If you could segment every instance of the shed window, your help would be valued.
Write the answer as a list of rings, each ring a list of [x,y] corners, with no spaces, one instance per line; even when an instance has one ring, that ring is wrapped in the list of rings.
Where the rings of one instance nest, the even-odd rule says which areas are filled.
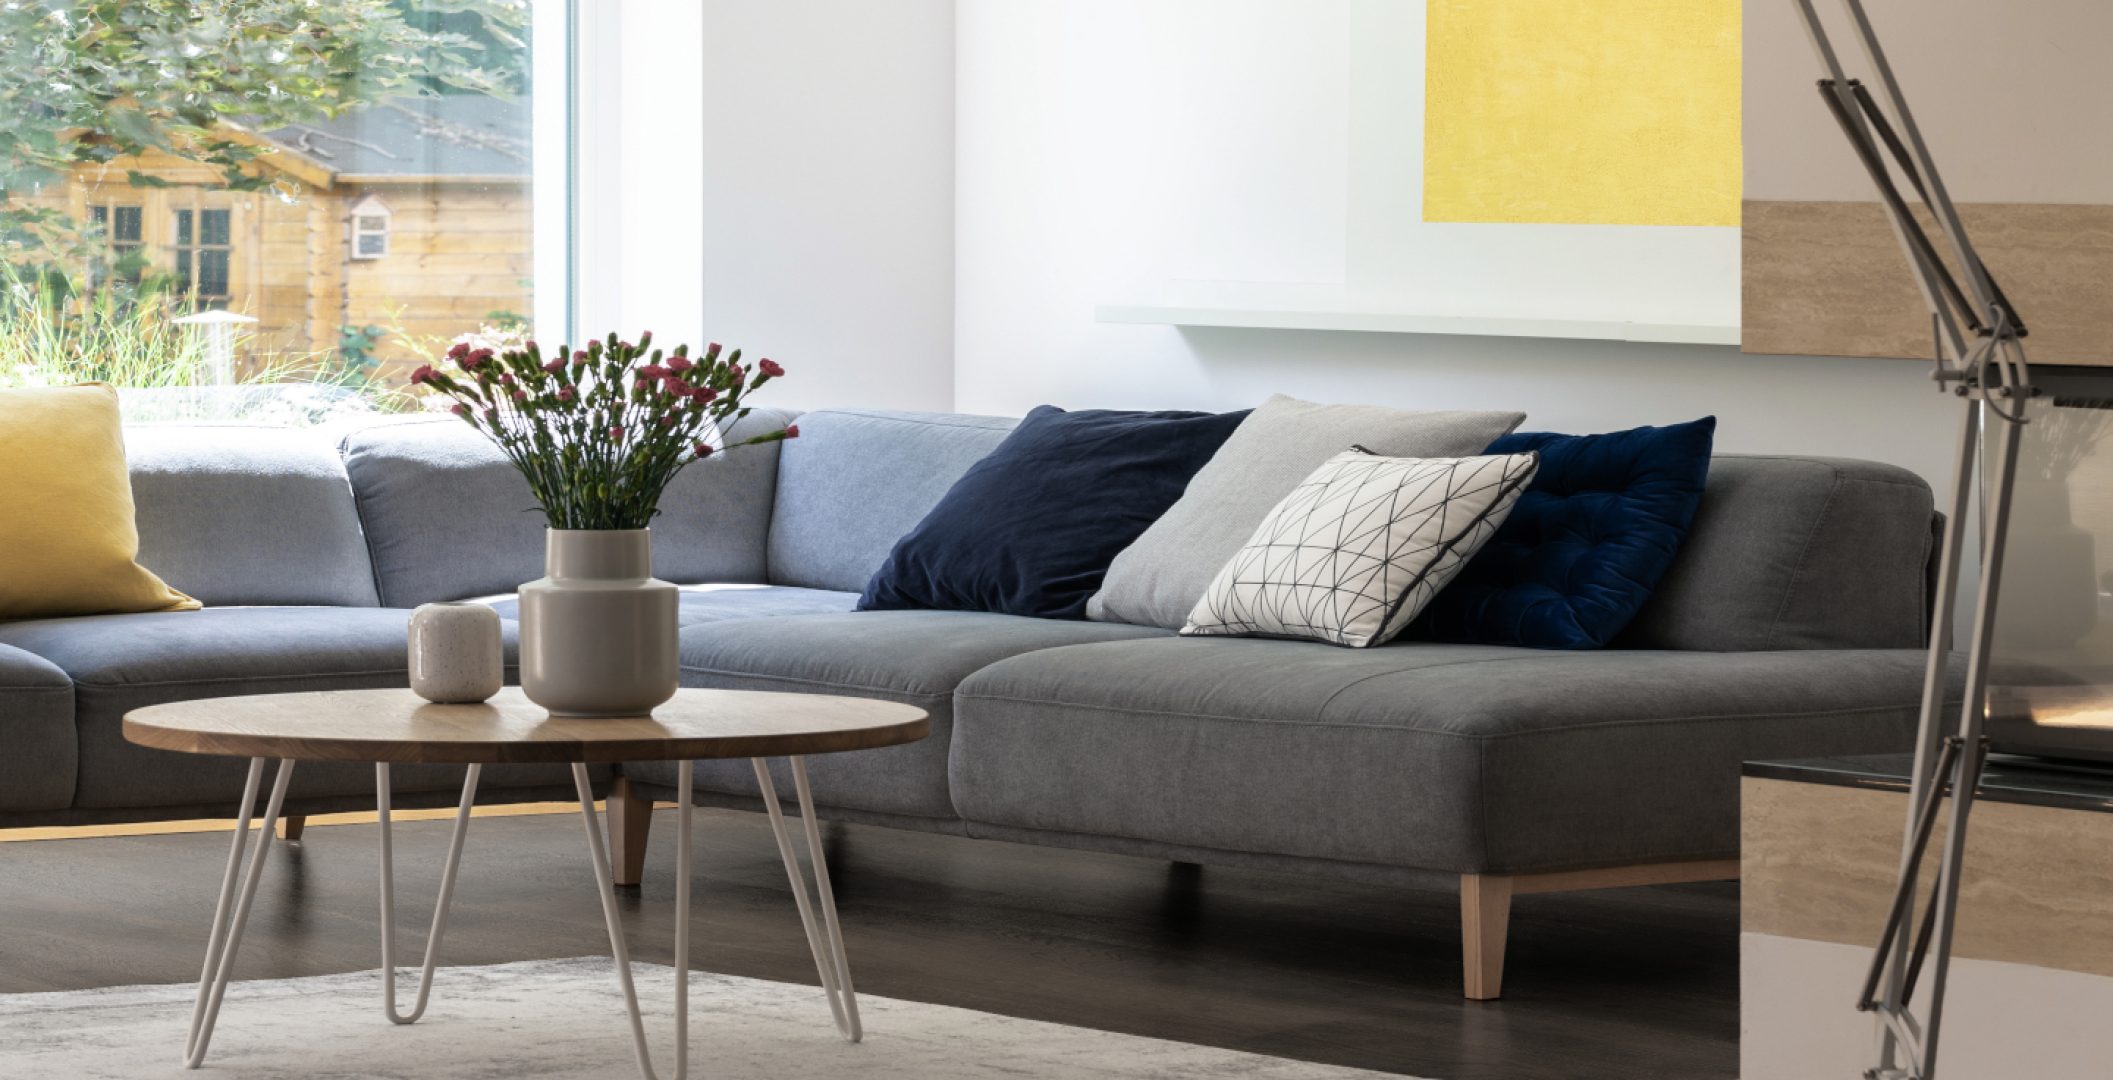
[[[231,231],[231,213],[228,209],[175,210],[175,275],[178,291],[205,305],[223,304],[230,299]]]
[[[91,207],[91,219],[100,240],[100,247],[91,260],[91,282],[96,287],[101,287],[113,279],[138,284],[146,262],[143,240],[143,207],[135,205],[102,204]]]
[[[385,214],[356,214],[353,219],[353,258],[365,260],[378,259],[388,255],[389,229],[389,216]]]

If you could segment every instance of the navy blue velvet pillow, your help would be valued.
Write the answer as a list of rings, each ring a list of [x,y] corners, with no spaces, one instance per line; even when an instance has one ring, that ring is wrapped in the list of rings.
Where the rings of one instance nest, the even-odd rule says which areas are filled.
[[[995,450],[972,466],[917,526],[899,540],[860,598],[859,610],[922,609],[986,611],[1045,618],[1080,619],[1113,559],[1179,499],[1189,482],[1248,413],[1076,411],[1044,406],[1032,410]]]
[[[1566,649],[1600,648],[1612,640],[1641,609],[1674,560],[1702,497],[1711,457],[1715,417],[1689,423],[1583,436],[1520,432],[1498,439],[1484,453],[1540,452],[1540,469],[1494,536],[1432,602],[1406,636],[1439,641]]]

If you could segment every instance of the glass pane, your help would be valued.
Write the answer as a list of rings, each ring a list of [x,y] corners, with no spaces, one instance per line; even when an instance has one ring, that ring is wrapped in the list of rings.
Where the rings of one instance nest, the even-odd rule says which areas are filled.
[[[2113,761],[2113,451],[2113,370],[2030,401],[2022,430],[1994,633],[1988,734],[1997,750]],[[1991,442],[2002,436],[2001,425],[1991,425],[1984,435]]]
[[[461,335],[522,330],[535,302],[531,123],[538,95],[563,95],[565,85],[531,86],[529,55],[565,24],[566,0],[375,0],[363,3],[110,3],[106,0],[42,0],[0,6],[0,42],[32,63],[0,64],[0,100],[38,103],[0,123],[0,177],[65,174],[41,185],[0,184],[0,234],[33,238],[0,254],[0,283],[52,281],[66,295],[108,292],[111,303],[0,308],[0,322],[74,313],[44,331],[0,325],[0,340],[51,341],[51,348],[0,365],[0,383],[109,381],[129,390],[123,399],[134,418],[178,419],[132,408],[166,388],[190,392],[213,372],[232,370],[238,379],[304,382],[283,391],[222,395],[226,400],[328,402],[339,412],[425,408],[406,379]],[[206,305],[245,317],[228,332],[178,322]],[[200,116],[237,118],[241,127],[197,129]],[[298,27],[300,49],[266,48]],[[157,146],[152,155],[112,157],[121,146]],[[137,81],[142,63],[152,65],[151,87]],[[261,155],[227,152],[263,142]]]
[[[226,298],[229,294],[229,276],[230,254],[227,250],[204,249],[198,252],[198,291],[201,298]]]
[[[119,280],[135,284],[141,281],[147,265],[144,247],[136,243],[120,243],[112,245],[115,269]]]

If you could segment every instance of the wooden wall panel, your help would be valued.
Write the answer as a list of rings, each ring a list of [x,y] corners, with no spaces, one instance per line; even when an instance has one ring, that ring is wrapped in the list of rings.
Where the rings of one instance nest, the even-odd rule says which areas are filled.
[[[347,323],[381,325],[394,331],[376,351],[391,374],[430,357],[445,340],[479,329],[494,312],[530,313],[533,302],[532,216],[529,195],[519,187],[448,184],[416,188],[373,187],[390,211],[389,255],[380,259],[351,261],[345,265],[342,289]]]
[[[1874,202],[1745,201],[1744,205],[1742,348],[1749,353],[1931,358],[1931,334],[1925,307],[1882,208]],[[2113,205],[1978,203],[1959,207],[1970,237],[2027,322],[2027,354],[2038,363],[2113,365]]]
[[[1972,810],[1955,943],[1955,955],[2113,976],[2113,858],[2113,814],[1981,801]],[[1906,812],[1903,794],[1746,777],[1743,781],[1741,927],[1743,932],[1867,947],[1876,945],[1895,882]],[[1944,831],[1940,821],[1923,882],[1925,898]]]

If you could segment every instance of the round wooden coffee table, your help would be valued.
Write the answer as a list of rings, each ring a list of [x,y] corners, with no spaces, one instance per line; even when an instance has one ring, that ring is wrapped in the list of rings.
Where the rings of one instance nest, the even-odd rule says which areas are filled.
[[[685,689],[647,718],[557,719],[510,687],[485,704],[432,705],[405,689],[354,690],[207,699],[146,707],[127,714],[122,727],[128,741],[163,750],[248,757],[251,763],[211,930],[184,1058],[191,1069],[204,1060],[296,760],[375,762],[380,841],[383,997],[386,1017],[396,1024],[411,1024],[424,1014],[482,764],[571,763],[619,983],[626,1002],[637,1063],[642,1076],[655,1080],[613,888],[610,860],[595,810],[586,764],[652,760],[678,760],[679,821],[676,913],[675,1078],[686,1076],[693,760],[750,757],[828,1004],[841,1035],[856,1043],[862,1032],[805,767],[805,756],[911,743],[929,734],[928,714],[909,705],[867,699],[803,694]],[[390,766],[393,762],[469,765],[451,837],[414,1006],[407,1015],[396,1008]],[[812,896],[795,854],[766,758],[789,758],[814,882]],[[256,848],[244,868],[244,854],[265,765],[278,761]]]

